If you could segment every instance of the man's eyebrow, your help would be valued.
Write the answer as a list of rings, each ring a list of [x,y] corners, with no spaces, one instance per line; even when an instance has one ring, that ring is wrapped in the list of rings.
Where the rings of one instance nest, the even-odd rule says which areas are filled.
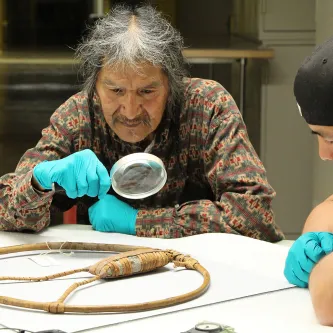
[[[325,136],[323,135],[322,134],[315,131],[311,130],[311,134],[316,135],[323,137]]]
[[[144,88],[153,88],[161,86],[163,84],[159,81],[154,81],[150,83],[149,84],[144,86]]]
[[[109,79],[105,78],[104,80],[103,78],[103,83],[107,85],[114,86],[118,86],[116,84]]]
[[[330,132],[330,134],[326,133],[320,133],[312,130],[311,133],[315,135],[317,135],[325,139],[326,139],[330,138],[330,140],[333,136]]]

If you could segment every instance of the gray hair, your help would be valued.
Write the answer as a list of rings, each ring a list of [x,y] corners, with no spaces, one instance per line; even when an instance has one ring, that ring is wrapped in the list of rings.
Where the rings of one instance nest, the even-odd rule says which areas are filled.
[[[113,8],[107,16],[99,20],[91,31],[87,38],[79,45],[76,51],[76,55],[81,64],[80,68],[80,72],[84,80],[84,90],[91,94],[94,91],[98,73],[103,66],[131,66],[134,70],[139,70],[140,63],[148,62],[155,66],[160,66],[168,78],[170,92],[168,102],[173,106],[178,101],[182,100],[183,94],[183,79],[186,75],[185,60],[182,54],[183,44],[183,39],[179,32],[157,11],[153,7],[146,5],[141,7],[133,8],[122,5]]]

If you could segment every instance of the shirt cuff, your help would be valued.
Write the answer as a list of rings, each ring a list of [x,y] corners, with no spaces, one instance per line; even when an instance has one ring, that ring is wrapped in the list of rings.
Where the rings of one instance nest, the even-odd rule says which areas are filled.
[[[19,176],[17,181],[13,189],[16,200],[18,207],[26,209],[34,209],[44,204],[49,201],[51,201],[54,193],[54,184],[52,190],[48,191],[40,191],[34,188],[32,184],[33,169],[24,175]]]

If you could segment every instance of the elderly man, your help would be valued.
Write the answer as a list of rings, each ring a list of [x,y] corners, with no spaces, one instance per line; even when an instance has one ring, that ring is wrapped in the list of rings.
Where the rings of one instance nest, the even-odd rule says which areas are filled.
[[[325,325],[333,326],[333,231],[333,196],[331,196],[313,209],[306,222],[301,236],[295,241],[288,254],[286,261],[284,273],[289,282],[303,288],[309,287],[315,311],[320,322]],[[333,37],[315,49],[311,56],[307,57],[299,69],[294,82],[294,91],[299,111],[307,123],[312,133],[316,135],[318,139],[320,159],[333,161],[333,112],[332,108],[333,102],[332,86],[333,76]]]
[[[227,91],[217,82],[195,78],[187,78],[185,74],[185,62],[182,55],[183,41],[181,36],[159,13],[148,5],[132,9],[121,6],[114,8],[108,16],[98,22],[85,41],[77,48],[77,55],[81,61],[85,84],[83,91],[73,96],[56,110],[36,147],[27,151],[21,159],[15,171],[0,178],[0,229],[5,230],[29,230],[39,231],[49,225],[53,209],[64,211],[77,203],[79,222],[90,222],[95,230],[107,232],[117,232],[142,236],[172,238],[211,232],[233,233],[273,242],[281,240],[284,236],[275,223],[271,205],[275,193],[267,181],[264,168],[249,141],[244,123],[233,99]],[[121,198],[114,193],[110,183],[109,171],[118,159],[132,153],[144,151],[149,145],[150,153],[159,157],[166,164],[167,182],[160,192],[145,199],[133,200]],[[54,191],[54,182],[66,190],[66,197]]]

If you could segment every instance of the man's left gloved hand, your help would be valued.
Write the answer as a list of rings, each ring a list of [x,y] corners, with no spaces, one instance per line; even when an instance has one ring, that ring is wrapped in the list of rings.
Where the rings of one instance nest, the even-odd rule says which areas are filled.
[[[107,195],[101,199],[89,208],[88,212],[90,222],[95,230],[105,232],[111,232],[135,235],[136,233],[135,227],[136,225],[136,218],[138,211],[126,203],[118,199],[112,195]]]

